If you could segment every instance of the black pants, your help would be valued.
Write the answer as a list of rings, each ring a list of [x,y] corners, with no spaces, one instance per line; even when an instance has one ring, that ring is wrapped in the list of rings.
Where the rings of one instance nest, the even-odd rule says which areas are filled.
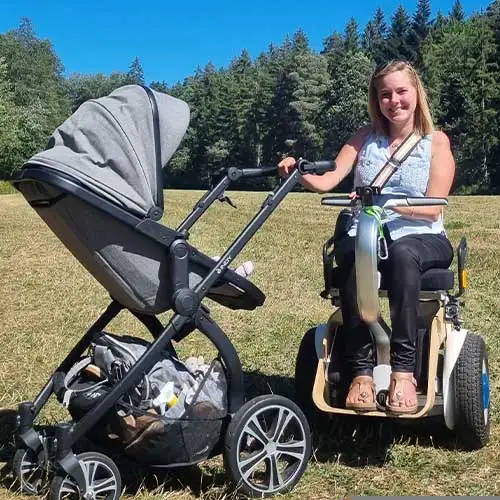
[[[379,269],[383,276],[388,290],[392,328],[391,349],[391,366],[393,371],[406,372],[413,372],[416,358],[417,319],[419,303],[419,294],[421,286],[421,274],[431,268],[448,268],[453,258],[453,249],[446,236],[434,234],[416,234],[403,237],[394,241],[388,240],[389,259],[379,262]],[[361,320],[357,304],[356,281],[354,259],[355,238],[346,236],[337,244],[336,261],[339,266],[345,269],[345,279],[341,290],[341,306],[344,325],[347,329],[346,356],[353,375],[371,375],[375,362],[372,338],[369,329]]]

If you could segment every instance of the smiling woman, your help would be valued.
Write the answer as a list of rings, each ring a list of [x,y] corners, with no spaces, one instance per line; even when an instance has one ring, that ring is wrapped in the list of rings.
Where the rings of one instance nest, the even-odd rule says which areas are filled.
[[[354,187],[370,185],[401,143],[414,134],[420,139],[407,158],[398,166],[397,171],[384,185],[381,194],[397,194],[415,197],[447,197],[454,177],[455,166],[448,139],[444,133],[434,130],[425,91],[416,70],[406,61],[392,61],[373,72],[368,91],[368,109],[372,122],[371,126],[359,130],[341,150],[336,159],[337,169],[322,176],[303,176],[303,184],[312,191],[326,192],[337,186],[354,167]],[[393,413],[415,413],[417,409],[416,383],[413,375],[416,359],[417,315],[421,276],[429,268],[448,268],[453,258],[452,246],[445,235],[441,207],[397,207],[385,214],[382,220],[389,257],[378,265],[388,287],[392,322],[391,359],[392,374],[387,407]],[[373,376],[374,356],[370,330],[361,319],[357,305],[356,278],[354,261],[356,228],[356,223],[336,244],[336,261],[345,271],[346,280],[341,287],[341,302],[344,325],[349,333],[346,355],[351,371],[352,380],[345,407],[360,411],[370,411],[376,408]],[[296,160],[286,157],[279,165],[286,175]]]

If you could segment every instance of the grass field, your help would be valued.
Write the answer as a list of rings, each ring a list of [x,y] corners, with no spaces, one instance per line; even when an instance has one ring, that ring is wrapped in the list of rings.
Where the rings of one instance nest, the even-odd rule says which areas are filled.
[[[455,247],[463,233],[467,235],[470,249],[470,284],[464,312],[468,328],[483,335],[489,347],[492,399],[492,439],[484,449],[473,452],[460,451],[453,438],[439,424],[397,427],[388,422],[350,420],[340,419],[329,433],[317,437],[313,459],[296,489],[285,497],[320,499],[358,495],[500,495],[500,428],[496,414],[499,406],[500,334],[496,331],[500,320],[500,219],[494,216],[500,197],[452,197],[446,218],[448,233]],[[33,398],[56,366],[108,303],[108,294],[83,268],[18,194],[8,194],[0,197],[0,407],[14,407],[19,401]],[[320,206],[320,197],[312,194],[291,194],[282,204],[244,250],[237,261],[252,260],[255,264],[253,280],[267,295],[265,306],[252,312],[232,311],[208,302],[214,318],[224,329],[240,354],[245,371],[249,395],[272,392],[292,396],[295,357],[303,333],[310,327],[327,319],[332,306],[318,296],[322,288],[321,246],[331,232],[338,210]],[[148,475],[144,484],[137,486],[140,475],[131,470],[126,472],[127,498],[155,499],[230,498],[232,494],[225,482],[221,460],[214,459],[173,477]],[[210,255],[219,255],[260,206],[266,193],[229,193],[238,210],[219,202],[195,225],[190,239],[193,245]],[[174,227],[189,211],[202,193],[190,191],[166,192],[166,223]],[[111,331],[143,336],[145,332],[132,316],[123,313],[112,324]],[[182,354],[205,354],[207,343],[196,334],[183,341]],[[57,404],[52,404],[41,416],[50,421],[63,415]],[[0,499],[23,498],[4,486],[0,490]]]

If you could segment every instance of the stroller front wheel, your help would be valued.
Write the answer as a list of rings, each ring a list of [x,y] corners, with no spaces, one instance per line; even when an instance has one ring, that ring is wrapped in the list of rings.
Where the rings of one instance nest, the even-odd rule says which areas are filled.
[[[100,500],[118,500],[121,494],[121,477],[118,469],[114,462],[108,456],[95,452],[85,452],[76,456],[83,469],[88,489],[87,492],[82,492],[74,479],[67,474],[61,473],[56,474],[52,480],[49,495],[49,500],[81,500],[85,499]]]
[[[18,448],[15,452],[12,463],[12,470],[20,491],[22,493],[26,495],[40,495],[44,493],[48,487],[48,465],[43,456],[43,451],[40,455],[31,449]]]
[[[311,453],[311,439],[309,426],[306,418],[298,406],[287,398],[275,395],[265,395],[253,399],[242,406],[236,413],[229,424],[225,440],[224,459],[225,466],[238,491],[250,497],[265,497],[287,492],[299,481],[307,466]]]

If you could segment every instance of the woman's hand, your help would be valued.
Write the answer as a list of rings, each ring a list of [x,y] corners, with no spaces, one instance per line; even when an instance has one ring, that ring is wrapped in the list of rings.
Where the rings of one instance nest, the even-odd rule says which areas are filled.
[[[287,177],[291,172],[295,168],[296,162],[295,158],[291,157],[286,157],[278,164],[279,172],[282,177]]]

